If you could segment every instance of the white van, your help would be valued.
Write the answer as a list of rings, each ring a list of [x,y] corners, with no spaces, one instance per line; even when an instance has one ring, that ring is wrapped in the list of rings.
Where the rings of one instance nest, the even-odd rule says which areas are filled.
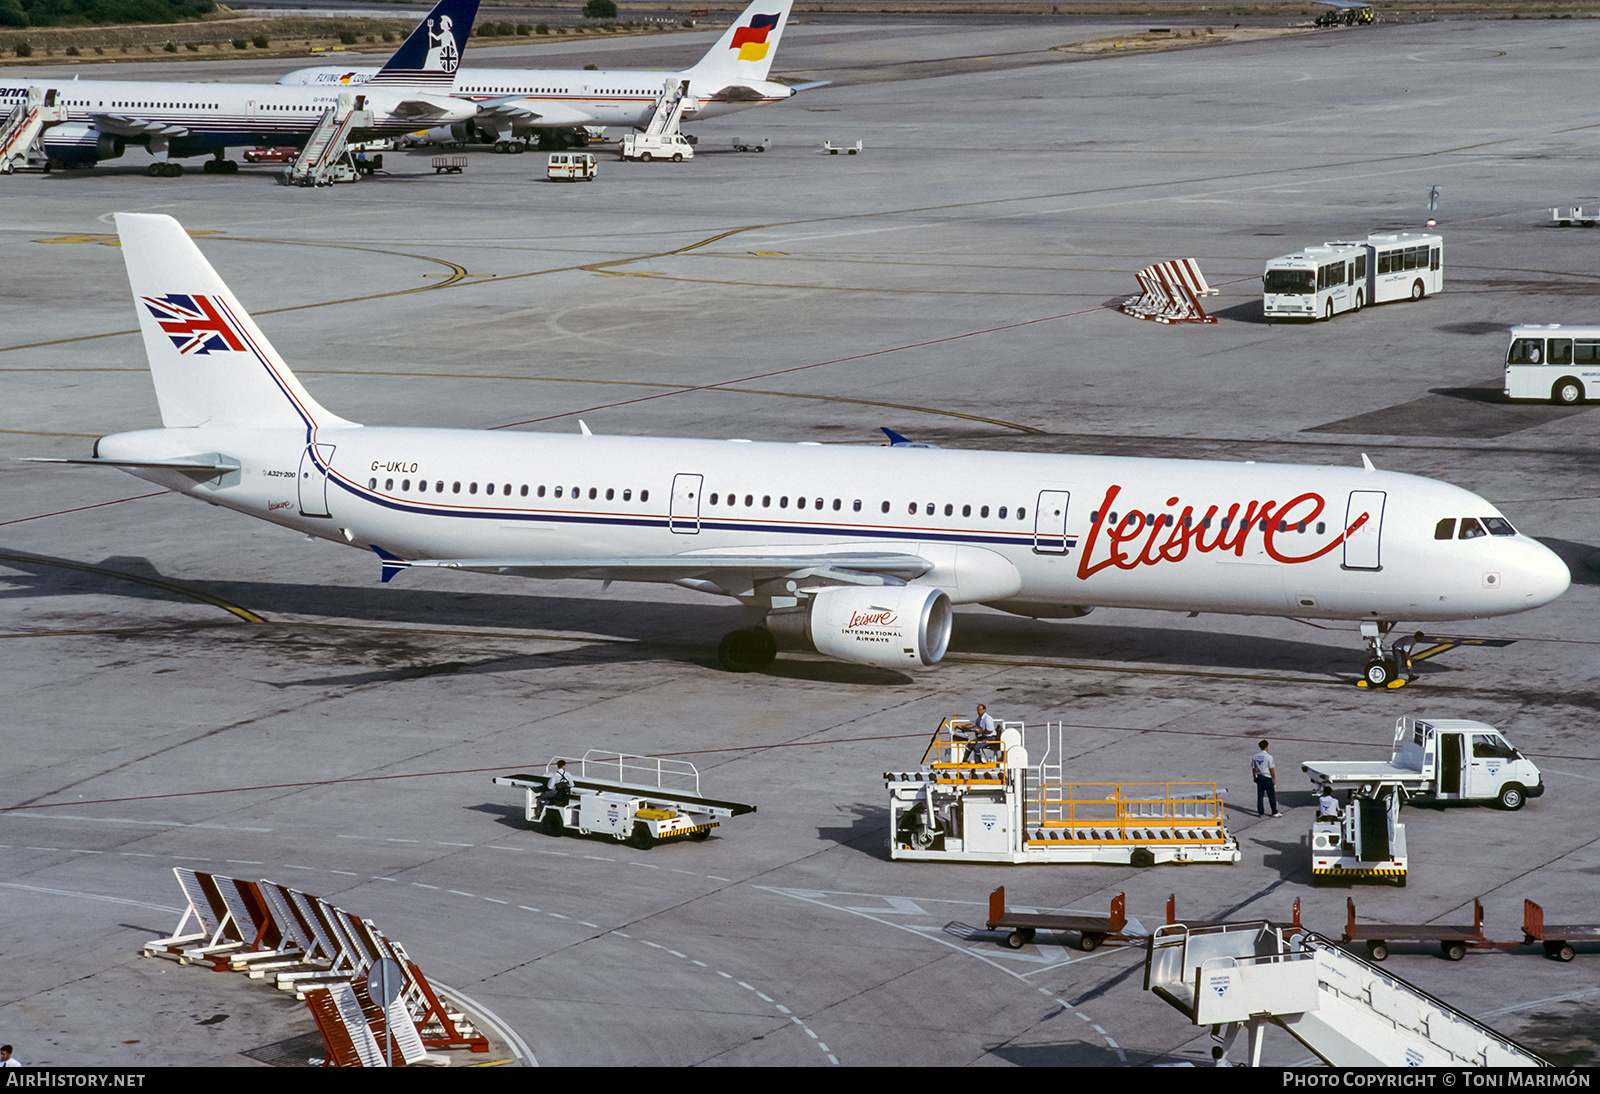
[[[596,157],[590,153],[561,152],[549,154],[547,166],[547,176],[550,180],[561,181],[592,181],[596,175]]]
[[[1559,405],[1572,405],[1582,402],[1593,393],[1600,395],[1600,326],[1549,325],[1521,325],[1510,328],[1510,345],[1507,352],[1504,392],[1509,399],[1546,400]]]
[[[684,135],[677,133],[662,135],[628,134],[622,139],[621,158],[625,160],[636,160],[648,162],[654,159],[669,159],[675,163],[694,158],[694,147]]]

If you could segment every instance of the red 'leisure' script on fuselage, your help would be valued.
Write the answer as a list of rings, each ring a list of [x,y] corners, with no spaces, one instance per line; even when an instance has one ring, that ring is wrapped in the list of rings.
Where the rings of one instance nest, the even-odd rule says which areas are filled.
[[[1093,522],[1076,573],[1083,580],[1110,566],[1130,570],[1139,566],[1182,561],[1192,549],[1202,554],[1217,551],[1231,551],[1242,558],[1251,531],[1259,531],[1264,552],[1275,561],[1288,564],[1304,563],[1330,553],[1370,519],[1364,511],[1337,537],[1308,555],[1294,555],[1283,550],[1275,539],[1281,522],[1288,528],[1315,521],[1327,507],[1324,497],[1313,492],[1303,493],[1280,506],[1275,500],[1231,503],[1222,521],[1215,520],[1222,508],[1213,504],[1197,520],[1194,507],[1186,504],[1171,526],[1159,514],[1145,535],[1146,515],[1138,511],[1129,512],[1114,526],[1107,526],[1111,508],[1122,489],[1120,485],[1110,486]],[[1174,510],[1181,500],[1175,496],[1167,499],[1164,509]],[[1142,538],[1144,543],[1135,554],[1124,548]],[[1205,538],[1211,523],[1216,522],[1215,539]],[[1105,547],[1101,561],[1094,559],[1097,546]]]

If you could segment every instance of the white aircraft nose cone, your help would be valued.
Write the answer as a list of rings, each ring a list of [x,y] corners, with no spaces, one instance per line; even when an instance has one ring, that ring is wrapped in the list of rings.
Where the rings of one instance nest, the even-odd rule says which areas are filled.
[[[1519,589],[1532,606],[1539,606],[1555,600],[1567,591],[1571,583],[1571,575],[1567,566],[1558,555],[1537,541],[1528,540],[1515,577]]]

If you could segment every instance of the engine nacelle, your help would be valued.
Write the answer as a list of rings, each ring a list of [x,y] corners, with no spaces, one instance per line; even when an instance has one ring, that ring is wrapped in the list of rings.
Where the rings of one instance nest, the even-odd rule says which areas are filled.
[[[47,158],[53,162],[68,167],[91,167],[101,160],[120,157],[125,151],[125,141],[123,137],[101,132],[92,123],[68,122],[47,128],[43,133],[42,142]]]
[[[821,589],[812,596],[805,618],[808,638],[819,653],[847,661],[888,667],[917,668],[935,665],[947,650],[954,618],[949,597],[941,590],[924,586],[900,586],[840,586]]]

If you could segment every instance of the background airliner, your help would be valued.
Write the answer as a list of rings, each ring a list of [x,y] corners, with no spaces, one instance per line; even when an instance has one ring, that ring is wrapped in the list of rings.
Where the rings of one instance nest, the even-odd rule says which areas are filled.
[[[684,109],[685,119],[710,118],[749,107],[783,101],[795,93],[795,88],[766,80],[794,0],[754,0],[694,67],[675,72],[640,70],[558,70],[462,68],[455,72],[451,92],[477,102],[480,111],[471,124],[477,134],[459,133],[463,140],[473,135],[490,142],[507,135],[528,136],[533,130],[594,126],[646,126],[667,79],[689,82],[689,99]],[[278,83],[327,87],[363,84],[376,79],[379,70],[324,67],[297,70],[282,77]]]
[[[1393,668],[1380,659],[1382,633],[1397,620],[1434,621],[1505,615],[1544,605],[1565,592],[1571,576],[1556,554],[1516,530],[1487,500],[1433,479],[1362,468],[941,450],[912,446],[864,447],[569,435],[361,426],[330,413],[310,396],[176,221],[162,215],[118,214],[116,220],[164,428],[103,436],[88,459],[44,461],[115,466],[166,488],[303,532],[378,552],[384,581],[411,566],[445,567],[530,577],[667,582],[739,599],[764,621],[724,636],[719,652],[726,667],[747,672],[771,663],[782,635],[843,660],[913,668],[938,663],[950,639],[953,603],[978,603],[1032,617],[1073,617],[1094,605],[1361,621],[1372,654],[1367,679],[1385,683]]]
[[[54,104],[68,106],[68,121],[46,129],[41,140],[52,163],[68,167],[91,167],[102,160],[120,157],[129,144],[144,144],[155,159],[148,171],[154,177],[175,177],[183,173],[179,158],[212,154],[214,160],[205,164],[207,173],[233,173],[238,163],[225,159],[228,147],[263,145],[302,146],[345,88],[181,82],[16,79],[0,89],[0,116],[27,100],[31,85],[55,94]],[[466,121],[476,113],[476,107],[448,94],[448,72],[454,72],[475,16],[479,0],[443,0],[413,32],[364,93],[366,107],[374,113],[374,126],[352,130],[351,139],[358,141]],[[426,89],[427,80],[443,77],[446,84],[435,93]]]

